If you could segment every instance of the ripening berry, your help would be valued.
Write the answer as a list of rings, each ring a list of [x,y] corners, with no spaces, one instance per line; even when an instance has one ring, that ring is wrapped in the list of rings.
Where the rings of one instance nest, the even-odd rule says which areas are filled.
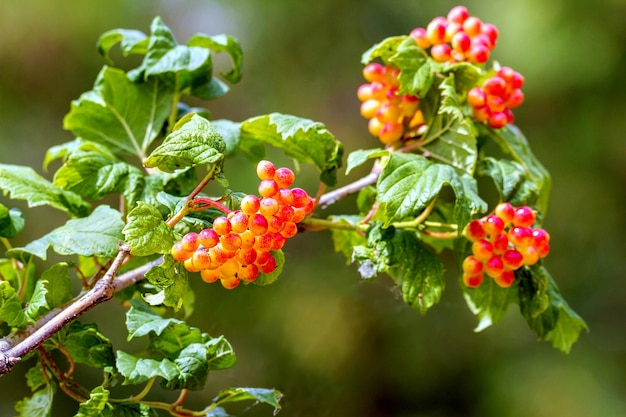
[[[531,242],[532,238],[531,229],[524,227],[518,227],[516,226],[509,230],[508,235],[509,240],[515,247],[522,248],[528,246]]]
[[[474,87],[468,92],[467,97],[467,101],[470,106],[475,107],[481,107],[486,105],[487,101],[487,96],[483,89],[479,87]]]
[[[468,34],[464,32],[460,31],[455,33],[451,40],[452,47],[455,51],[463,54],[469,51],[471,44],[471,40]]]
[[[262,180],[259,184],[258,188],[259,194],[263,197],[271,197],[275,195],[278,191],[279,188],[276,182],[272,179],[267,179],[269,180]]]
[[[241,265],[247,265],[252,264],[256,261],[257,255],[257,251],[251,247],[249,248],[242,248],[237,251],[235,258]]]
[[[467,57],[469,62],[481,64],[485,63],[489,59],[490,51],[485,45],[481,44],[472,44],[467,52]]]
[[[515,279],[515,276],[514,271],[508,270],[504,270],[499,277],[495,277],[494,280],[498,286],[502,287],[503,288],[507,288],[511,286]]]
[[[486,35],[481,33],[471,39],[471,43],[475,45],[476,45],[480,44],[486,46],[488,50],[492,50],[495,46],[495,44],[491,39],[490,37]]]
[[[381,104],[378,108],[375,113],[375,117],[381,122],[397,122],[402,115],[402,111],[399,106],[386,102]]]
[[[257,164],[257,168],[256,168],[259,179],[264,180],[269,180],[273,178],[275,171],[275,167],[273,163],[266,160],[262,160]]]
[[[207,248],[211,248],[219,243],[219,235],[212,229],[204,229],[199,233],[199,237],[200,243],[203,247]]]
[[[241,247],[242,240],[239,234],[231,232],[225,235],[220,238],[220,243],[222,247],[225,251],[235,251]]]
[[[502,255],[502,259],[505,269],[515,270],[521,267],[523,264],[524,259],[522,254],[518,251],[514,249],[509,249]]]
[[[265,274],[269,274],[275,270],[277,266],[275,258],[272,256],[270,256],[267,262],[259,267],[259,271]]]
[[[235,258],[232,258],[227,260],[224,264],[219,267],[219,269],[222,274],[222,276],[234,276],[237,272],[239,269],[240,264],[239,263]]]
[[[292,191],[293,199],[293,207],[297,209],[298,208],[304,208],[309,202],[309,196],[307,192],[301,188],[294,188],[290,191]]]
[[[387,122],[383,124],[383,125],[378,136],[380,141],[384,144],[388,145],[400,140],[404,132],[404,129],[402,124],[394,122]]]
[[[199,272],[200,270],[195,267],[193,263],[193,259],[190,257],[190,258],[184,261],[183,264],[183,265],[187,271],[192,272]]]
[[[240,205],[242,212],[246,214],[246,215],[250,215],[255,213],[259,210],[260,206],[260,200],[257,196],[251,195],[246,195],[241,201]]]
[[[487,234],[483,226],[482,221],[474,219],[467,225],[466,234],[470,241],[475,241],[486,238]]]
[[[381,104],[378,100],[373,99],[369,99],[361,103],[360,112],[361,116],[367,119],[370,119],[376,116],[378,110]]]
[[[239,284],[241,279],[234,275],[232,276],[224,277],[223,275],[220,279],[220,281],[222,285],[225,289],[232,289],[236,288]]]
[[[294,172],[290,169],[285,167],[283,167],[276,170],[274,177],[274,179],[277,184],[279,188],[285,188],[289,187],[293,184],[295,180],[295,176]]]
[[[402,111],[403,116],[407,117],[411,117],[415,114],[418,109],[419,105],[419,99],[415,96],[410,95],[406,94],[401,96],[401,100],[400,107]]]
[[[475,241],[472,245],[472,252],[477,259],[481,261],[486,261],[493,256],[493,245],[487,240],[482,239]]]
[[[410,36],[420,48],[425,49],[426,49],[431,46],[431,42],[427,39],[426,34],[426,29],[422,28],[415,28],[410,32]]]
[[[212,269],[212,263],[210,258],[209,253],[207,248],[200,248],[194,252],[191,259],[193,264],[194,268],[200,271],[206,269]]]
[[[494,47],[498,37],[498,30],[494,25],[489,23],[486,23],[482,25],[481,30],[481,34],[485,35],[490,39],[492,46],[493,45]]]
[[[372,88],[370,84],[363,84],[358,88],[357,92],[357,96],[360,101],[363,102],[367,100],[372,98]]]
[[[272,246],[272,239],[273,235],[270,233],[271,234],[266,234],[260,235],[255,237],[255,243],[253,247],[255,250],[260,251],[267,251],[271,250]]]
[[[525,266],[526,265],[533,265],[538,262],[539,258],[539,252],[535,247],[531,245],[520,249],[523,256]]]
[[[306,216],[307,212],[304,207],[302,208],[294,208],[294,213],[291,219],[292,222],[297,223],[303,220]]]
[[[462,6],[455,6],[449,11],[447,15],[447,19],[449,22],[453,22],[461,24],[469,17],[469,13],[466,7]]]
[[[281,207],[279,208],[288,207],[292,205],[294,200],[293,195],[291,189],[285,188],[281,188],[278,193],[274,197]]]
[[[533,225],[536,219],[536,212],[527,206],[521,206],[516,209],[514,215],[513,222],[514,226],[525,227],[529,227]]]
[[[509,241],[507,236],[504,232],[498,234],[491,239],[491,242],[493,246],[493,250],[494,254],[500,255],[504,253],[508,248],[509,245]]]
[[[495,214],[503,220],[506,225],[513,221],[515,208],[508,202],[504,202],[497,205],[494,211]]]
[[[462,25],[458,23],[454,22],[448,22],[447,21],[445,34],[444,41],[449,43],[453,40],[452,39],[457,33],[462,32]]]
[[[538,248],[538,254],[540,258],[544,258],[545,257],[549,254],[550,250],[550,245],[548,244],[546,244],[540,248]]]
[[[463,30],[471,37],[477,36],[481,32],[482,26],[482,21],[477,17],[473,16],[469,16],[463,23]]]
[[[465,274],[473,275],[474,274],[482,273],[483,269],[483,262],[473,256],[469,256],[464,259],[462,265],[462,269]]]
[[[269,251],[261,251],[257,252],[257,257],[255,263],[257,266],[261,266],[265,264],[269,261],[272,256]]]
[[[298,228],[295,222],[286,222],[283,228],[280,232],[282,236],[286,238],[290,238],[294,236],[298,233]]]
[[[269,216],[267,217],[268,227],[268,233],[277,233],[279,232],[283,229],[285,222],[279,218],[275,216]]]
[[[541,228],[532,229],[531,236],[532,234],[532,245],[536,247],[539,252],[542,252],[543,247],[549,244],[550,236],[548,232]]]
[[[202,280],[207,283],[211,283],[215,282],[219,279],[221,274],[219,270],[217,269],[206,269],[200,271],[200,275]]]
[[[499,277],[503,273],[504,269],[504,265],[501,257],[497,255],[494,255],[486,261],[484,265],[484,272],[489,276],[493,278]]]
[[[371,135],[378,137],[382,128],[383,124],[376,118],[371,118],[368,123],[368,130]]]
[[[315,200],[309,196],[308,198],[308,202],[307,203],[303,209],[304,209],[305,214],[309,214],[310,213],[314,210],[315,206]]]
[[[256,236],[262,235],[266,233],[268,229],[268,222],[266,217],[261,214],[256,214],[250,216],[248,226],[249,230]]]
[[[479,122],[481,122],[486,121],[489,117],[490,113],[489,108],[485,105],[486,106],[476,107],[472,108],[472,115],[475,120]]]
[[[214,247],[209,249],[209,255],[211,259],[213,265],[219,266],[226,262],[229,258],[229,253],[225,252],[221,247],[222,246],[218,245]]]
[[[182,242],[178,240],[172,247],[170,252],[173,258],[177,261],[182,262],[188,259],[193,255],[193,251],[185,251],[182,246]]]
[[[263,216],[273,216],[278,212],[279,208],[279,204],[276,199],[271,197],[261,199],[259,211]]]
[[[468,275],[470,274],[463,274],[462,277],[463,282],[467,287],[471,288],[475,288],[479,286],[483,281],[484,277],[482,272],[478,274]]]
[[[232,229],[232,226],[230,222],[226,217],[222,216],[221,216],[214,219],[213,224],[213,229],[219,236],[224,235],[230,233]]]
[[[399,75],[400,71],[400,69],[389,65],[383,67],[383,73],[384,79],[382,80],[391,86],[396,85],[398,83],[397,79]]]
[[[512,76],[510,84],[513,89],[519,89],[523,86],[524,82],[524,78],[520,73],[516,72],[514,72],[513,76]]]
[[[285,222],[291,221],[293,217],[295,211],[292,205],[280,205],[279,209],[275,216]]]
[[[490,113],[493,113],[502,112],[506,109],[506,105],[505,101],[502,97],[491,95],[487,95],[487,102],[486,104],[490,111]]]
[[[248,216],[241,211],[242,210],[238,210],[233,212],[229,213],[228,217],[230,221],[231,225],[231,231],[237,233],[241,233],[247,230],[248,224]]]
[[[237,277],[246,282],[253,282],[258,277],[259,271],[257,266],[253,264],[247,265],[241,265],[237,273]]]
[[[494,129],[499,129],[503,127],[507,124],[508,120],[507,114],[503,112],[494,112],[496,113],[491,113],[488,117],[487,121],[489,126]]]
[[[507,123],[513,123],[514,121],[514,116],[511,110],[507,108],[508,109],[505,109],[503,113],[506,115],[507,119]]]
[[[275,233],[272,233],[272,240],[271,251],[276,251],[282,249],[282,248],[286,242],[286,238],[281,235],[281,234],[277,232],[273,232]]]
[[[431,55],[435,61],[440,62],[446,62],[450,60],[452,55],[452,50],[449,44],[445,43],[434,45],[431,49]]]
[[[190,232],[183,236],[183,237],[180,242],[181,242],[181,246],[184,251],[191,252],[195,251],[198,247],[200,243],[198,238],[198,234],[194,232]]]
[[[486,79],[482,85],[483,89],[487,95],[492,95],[501,97],[505,97],[507,86],[505,80],[497,76]]]
[[[524,100],[524,96],[523,92],[519,89],[516,89],[511,92],[506,102],[506,106],[510,109],[512,109],[518,107],[522,104]]]
[[[445,19],[443,20],[435,18],[428,25],[426,29],[426,37],[431,44],[435,45],[443,43],[445,39],[445,35],[446,29]]]
[[[488,215],[482,224],[482,225],[486,233],[491,236],[499,234],[503,231],[504,227],[504,221],[499,217],[495,215]]]
[[[362,72],[365,79],[370,82],[379,81],[383,81],[384,71],[384,65],[377,63],[370,63],[363,68]]]
[[[245,249],[252,248],[255,242],[254,235],[252,231],[248,230],[240,234],[240,236],[242,240],[241,249]]]

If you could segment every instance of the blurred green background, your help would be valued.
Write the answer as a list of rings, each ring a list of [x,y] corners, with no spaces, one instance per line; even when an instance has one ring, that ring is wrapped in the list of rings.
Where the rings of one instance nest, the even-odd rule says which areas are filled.
[[[492,57],[526,75],[525,104],[516,111],[516,121],[553,177],[550,209],[544,224],[552,236],[552,252],[545,262],[570,304],[591,326],[567,356],[536,340],[514,307],[502,322],[478,334],[471,332],[476,323],[458,291],[456,265],[448,263],[448,288],[440,304],[423,317],[404,305],[388,277],[362,283],[354,267],[346,267],[341,255],[334,253],[328,233],[299,235],[286,247],[287,263],[280,281],[269,287],[248,286],[231,292],[195,281],[196,311],[189,322],[214,335],[224,334],[234,346],[240,360],[232,370],[212,373],[204,391],[190,394],[187,406],[201,408],[223,386],[276,387],[285,394],[281,415],[293,417],[350,416],[436,417],[451,416],[617,417],[626,415],[626,261],[624,250],[626,187],[626,81],[626,2],[622,0],[485,1],[464,3],[471,13],[500,28],[500,39]],[[90,88],[103,62],[94,47],[99,34],[114,28],[133,28],[148,32],[151,19],[158,14],[182,42],[196,32],[236,35],[244,47],[244,80],[225,97],[207,104],[215,117],[238,121],[252,116],[277,111],[322,121],[351,150],[377,146],[360,115],[356,89],[362,83],[360,54],[383,37],[404,34],[448,10],[460,2],[417,0],[263,0],[161,0],[0,1],[0,162],[34,166],[39,171],[47,147],[73,139],[61,126],[71,100]],[[96,321],[118,348],[128,350],[122,308],[115,301],[90,313],[83,319]],[[0,380],[0,416],[14,416],[13,403],[29,393],[23,375],[29,364],[22,364]],[[27,229],[15,243],[24,243],[60,225],[66,218],[51,209],[25,210]],[[226,167],[234,189],[254,190],[253,167],[243,160],[231,160]],[[60,393],[54,408],[54,416],[73,416],[78,405]],[[235,406],[233,413],[244,416],[269,416],[272,410],[264,406],[251,407]],[[79,374],[99,385],[101,377],[79,368]],[[315,183],[302,175],[298,184],[314,191]],[[350,210],[351,200],[328,211]],[[157,391],[151,398],[172,398],[171,393]],[[341,176],[342,184],[357,178]],[[2,203],[25,208],[1,198]]]

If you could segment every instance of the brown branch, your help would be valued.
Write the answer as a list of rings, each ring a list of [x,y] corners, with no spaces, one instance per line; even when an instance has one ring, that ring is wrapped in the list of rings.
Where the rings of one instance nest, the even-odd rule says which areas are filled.
[[[320,196],[318,204],[323,208],[327,207],[350,194],[358,192],[367,186],[376,183],[380,174],[381,167],[377,160],[369,174],[345,186],[324,194]]]
[[[143,279],[146,272],[154,266],[162,263],[162,257],[125,273],[116,278],[115,277],[119,269],[129,256],[130,250],[127,246],[120,246],[119,252],[104,276],[96,282],[93,288],[80,294],[69,303],[50,312],[40,318],[25,330],[13,333],[0,340],[0,376],[8,374],[16,363],[74,320],[97,305],[111,299],[115,293]]]

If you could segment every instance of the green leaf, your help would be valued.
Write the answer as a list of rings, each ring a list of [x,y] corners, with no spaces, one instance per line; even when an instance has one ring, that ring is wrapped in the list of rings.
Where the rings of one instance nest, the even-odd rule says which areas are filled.
[[[8,281],[0,281],[0,321],[5,321],[9,326],[16,327],[22,327],[30,321],[28,316],[23,310],[18,294]]]
[[[232,345],[222,336],[211,338],[203,343],[208,352],[208,362],[209,370],[221,370],[230,368],[236,363],[236,357]]]
[[[276,414],[281,408],[279,402],[282,397],[282,393],[275,389],[255,388],[229,388],[219,392],[217,396],[213,399],[213,403],[218,404],[248,400],[253,400],[258,402],[267,404],[274,407]]]
[[[118,371],[125,378],[124,385],[132,384],[134,385],[143,383],[154,377],[160,376],[166,379],[175,378],[177,373],[175,365],[169,360],[160,360],[144,358],[138,358],[125,352],[117,350],[116,355],[116,367]]]
[[[459,176],[451,166],[434,163],[419,155],[393,153],[384,167],[378,180],[377,189],[380,204],[378,212],[387,227],[393,222],[415,217],[438,195],[444,185],[450,185],[456,196],[456,202],[454,211],[455,219],[460,230],[465,226],[473,214],[487,210],[487,204],[479,197],[475,180],[466,174]]]
[[[164,289],[174,284],[175,281],[180,279],[186,281],[186,271],[179,262],[175,261],[170,255],[165,255],[163,263],[150,269],[145,275],[145,278],[152,284],[161,289]]]
[[[209,121],[191,112],[176,123],[173,129],[172,133],[167,136],[162,144],[158,146],[144,162],[144,166],[152,168],[157,167],[166,172],[173,172],[177,170],[188,168],[198,165],[216,165],[222,162],[224,155],[225,145],[220,135],[213,127]]]
[[[176,239],[172,228],[167,225],[158,209],[148,203],[139,202],[137,205],[127,216],[128,222],[122,231],[125,237],[125,243],[130,247],[132,255],[139,256],[146,256],[158,253],[164,254],[169,252]]]
[[[450,73],[439,85],[440,95],[440,101],[439,114],[448,115],[451,119],[460,121],[464,118],[460,102],[457,96],[455,78],[454,73]]]
[[[56,385],[50,384],[35,393],[30,397],[24,399],[16,403],[15,410],[19,413],[18,417],[51,417],[53,397],[56,391]]]
[[[61,168],[55,173],[54,180],[55,186],[74,192],[84,197],[94,200],[98,200],[110,193],[116,192],[120,193],[141,192],[143,176],[140,170],[119,159],[105,147],[94,143],[85,143],[72,152]]]
[[[511,304],[517,302],[518,297],[515,287],[503,288],[498,286],[493,279],[488,278],[484,280],[480,286],[476,288],[469,288],[461,283],[461,287],[463,291],[465,300],[471,312],[477,316],[480,321],[474,331],[479,332],[501,320],[506,314]]]
[[[362,64],[367,64],[377,58],[381,58],[384,62],[388,62],[391,57],[396,54],[398,47],[410,37],[406,36],[397,36],[395,37],[389,37],[371,47],[365,52],[362,54],[361,61]]]
[[[4,191],[5,195],[9,194],[12,199],[26,200],[29,207],[35,207],[43,205],[48,205],[77,217],[85,216],[90,209],[90,205],[84,201],[76,194],[72,192],[62,190],[56,187],[50,182],[36,173],[32,168],[23,166],[0,164],[0,189]]]
[[[363,149],[356,150],[350,153],[347,158],[346,175],[350,173],[351,170],[361,165],[370,159],[383,157],[388,155],[389,151],[379,148],[374,148],[376,149],[362,150]]]
[[[257,278],[253,283],[257,285],[263,286],[271,284],[277,280],[282,271],[285,262],[285,258],[284,254],[282,250],[272,251],[271,254],[275,258],[276,262],[276,266],[275,270],[268,274],[260,273]]]
[[[55,160],[60,159],[64,162],[69,155],[75,150],[79,148],[84,142],[81,138],[77,138],[72,141],[50,147],[46,153],[45,158],[43,163],[43,167],[44,171],[47,171],[49,164]]]
[[[114,366],[115,360],[111,341],[98,330],[98,326],[94,323],[85,324],[75,321],[62,331],[61,337],[61,342],[70,354],[75,362],[84,364],[103,369]]]
[[[519,129],[513,125],[510,124],[501,129],[495,130],[482,127],[480,134],[489,138],[495,141],[505,153],[511,155],[512,158],[523,167],[527,179],[534,183],[538,191],[538,196],[537,205],[541,213],[546,214],[548,199],[551,186],[551,178],[548,172],[534,155],[526,139]]]
[[[230,57],[232,64],[232,68],[227,72],[220,73],[225,79],[232,83],[236,83],[240,81],[242,76],[243,62],[243,52],[239,42],[237,39],[231,36],[222,34],[213,36],[209,36],[202,34],[197,34],[188,40],[187,45],[190,47],[197,47],[206,48],[216,53],[226,52]]]
[[[40,314],[40,310],[47,311],[49,308],[47,302],[47,293],[48,291],[46,285],[48,283],[42,280],[38,280],[35,285],[35,288],[26,308],[26,313],[31,320],[28,321],[34,321]]]
[[[588,328],[583,319],[571,309],[560,293],[556,284],[551,276],[543,266],[535,265],[529,268],[525,268],[521,273],[522,277],[519,288],[520,298],[520,310],[530,327],[538,336],[540,340],[550,341],[554,347],[568,354],[572,345],[578,338],[581,331]]]
[[[433,159],[449,165],[471,176],[474,172],[477,159],[477,146],[476,135],[470,123],[463,119],[459,120],[451,120],[450,116],[446,115],[437,115],[429,126],[423,140],[427,143],[434,138],[437,138],[423,147]]]
[[[108,62],[112,62],[110,55],[110,51],[113,46],[119,43],[123,55],[126,56],[130,54],[144,54],[147,52],[148,38],[144,33],[138,30],[126,29],[115,29],[106,32],[99,37],[97,44],[98,50]]]
[[[490,157],[485,157],[478,163],[478,173],[492,178],[501,197],[502,201],[507,201],[516,206],[527,205],[531,206],[536,204],[539,192],[534,182],[527,180],[525,171],[522,165],[514,161],[503,159],[498,160]]]
[[[129,302],[131,306],[126,315],[126,326],[129,332],[127,340],[147,335],[152,332],[157,335],[160,335],[166,328],[172,324],[182,323],[180,320],[172,318],[164,318],[151,311],[144,303],[139,300],[134,299]]]
[[[188,290],[188,275],[184,272],[179,274],[172,284],[164,288],[164,297],[163,304],[169,307],[172,307],[176,311],[180,310],[183,306],[185,300],[185,296]]]
[[[121,213],[105,205],[101,205],[94,210],[91,215],[85,218],[69,220],[66,224],[45,235],[41,238],[30,243],[23,248],[15,248],[6,253],[11,256],[16,257],[25,252],[36,256],[43,260],[47,259],[47,250],[50,246],[57,253],[61,255],[69,255],[76,254],[84,256],[95,256],[107,258],[113,258],[118,253],[118,245],[122,240],[122,230],[124,224],[121,218]]]
[[[39,388],[45,384],[46,384],[49,379],[50,375],[46,376],[44,375],[42,367],[40,363],[37,363],[27,371],[25,375],[28,387],[34,392]],[[47,369],[45,373],[48,373]]]
[[[168,378],[160,384],[162,387],[172,390],[180,389],[201,390],[204,386],[209,373],[208,362],[208,352],[204,345],[197,343],[193,343],[184,347],[173,361],[177,372],[176,376]]]
[[[111,407],[108,403],[109,395],[109,391],[100,386],[97,386],[91,391],[89,399],[79,405],[78,413],[73,417],[87,417],[102,416],[106,406]]]
[[[249,149],[259,144],[264,143],[282,150],[290,157],[305,163],[310,163],[318,167],[321,172],[320,177],[321,181],[330,186],[335,186],[337,178],[337,170],[341,165],[343,153],[343,146],[326,128],[323,124],[299,117],[277,113],[261,116],[246,120],[241,125],[241,146]]]
[[[430,59],[424,51],[416,45],[415,41],[410,37],[405,37],[402,43],[398,45],[396,53],[387,60],[390,64],[400,69],[400,73],[398,78],[400,85],[399,92],[402,94],[409,94],[417,96],[421,98],[425,97],[435,80],[435,73],[442,71],[443,66]]]
[[[25,223],[24,217],[19,209],[13,208],[9,210],[6,206],[0,204],[0,237],[12,238],[16,236],[17,234],[23,230]]]
[[[136,155],[143,160],[150,145],[156,139],[169,115],[173,96],[173,90],[165,86],[158,80],[151,80],[141,83],[134,83],[129,79],[124,71],[105,66],[97,77],[93,90],[83,93],[78,100],[72,102],[71,109],[64,119],[64,128],[82,139],[103,144],[109,147],[115,152],[122,152]]]
[[[211,122],[214,129],[219,133],[223,140],[225,144],[225,148],[224,152],[225,156],[232,156],[236,154],[238,150],[240,143],[240,129],[241,123],[237,123],[229,120],[219,119],[221,120],[215,120]]]

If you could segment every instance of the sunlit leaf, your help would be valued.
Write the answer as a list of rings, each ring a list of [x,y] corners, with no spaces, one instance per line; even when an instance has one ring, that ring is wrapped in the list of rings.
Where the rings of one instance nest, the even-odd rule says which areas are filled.
[[[164,254],[169,252],[176,239],[176,237],[171,227],[167,225],[158,209],[148,203],[139,202],[127,216],[127,223],[123,228],[122,232],[125,237],[125,242],[131,250],[131,254],[138,256],[146,256],[158,253]]]

